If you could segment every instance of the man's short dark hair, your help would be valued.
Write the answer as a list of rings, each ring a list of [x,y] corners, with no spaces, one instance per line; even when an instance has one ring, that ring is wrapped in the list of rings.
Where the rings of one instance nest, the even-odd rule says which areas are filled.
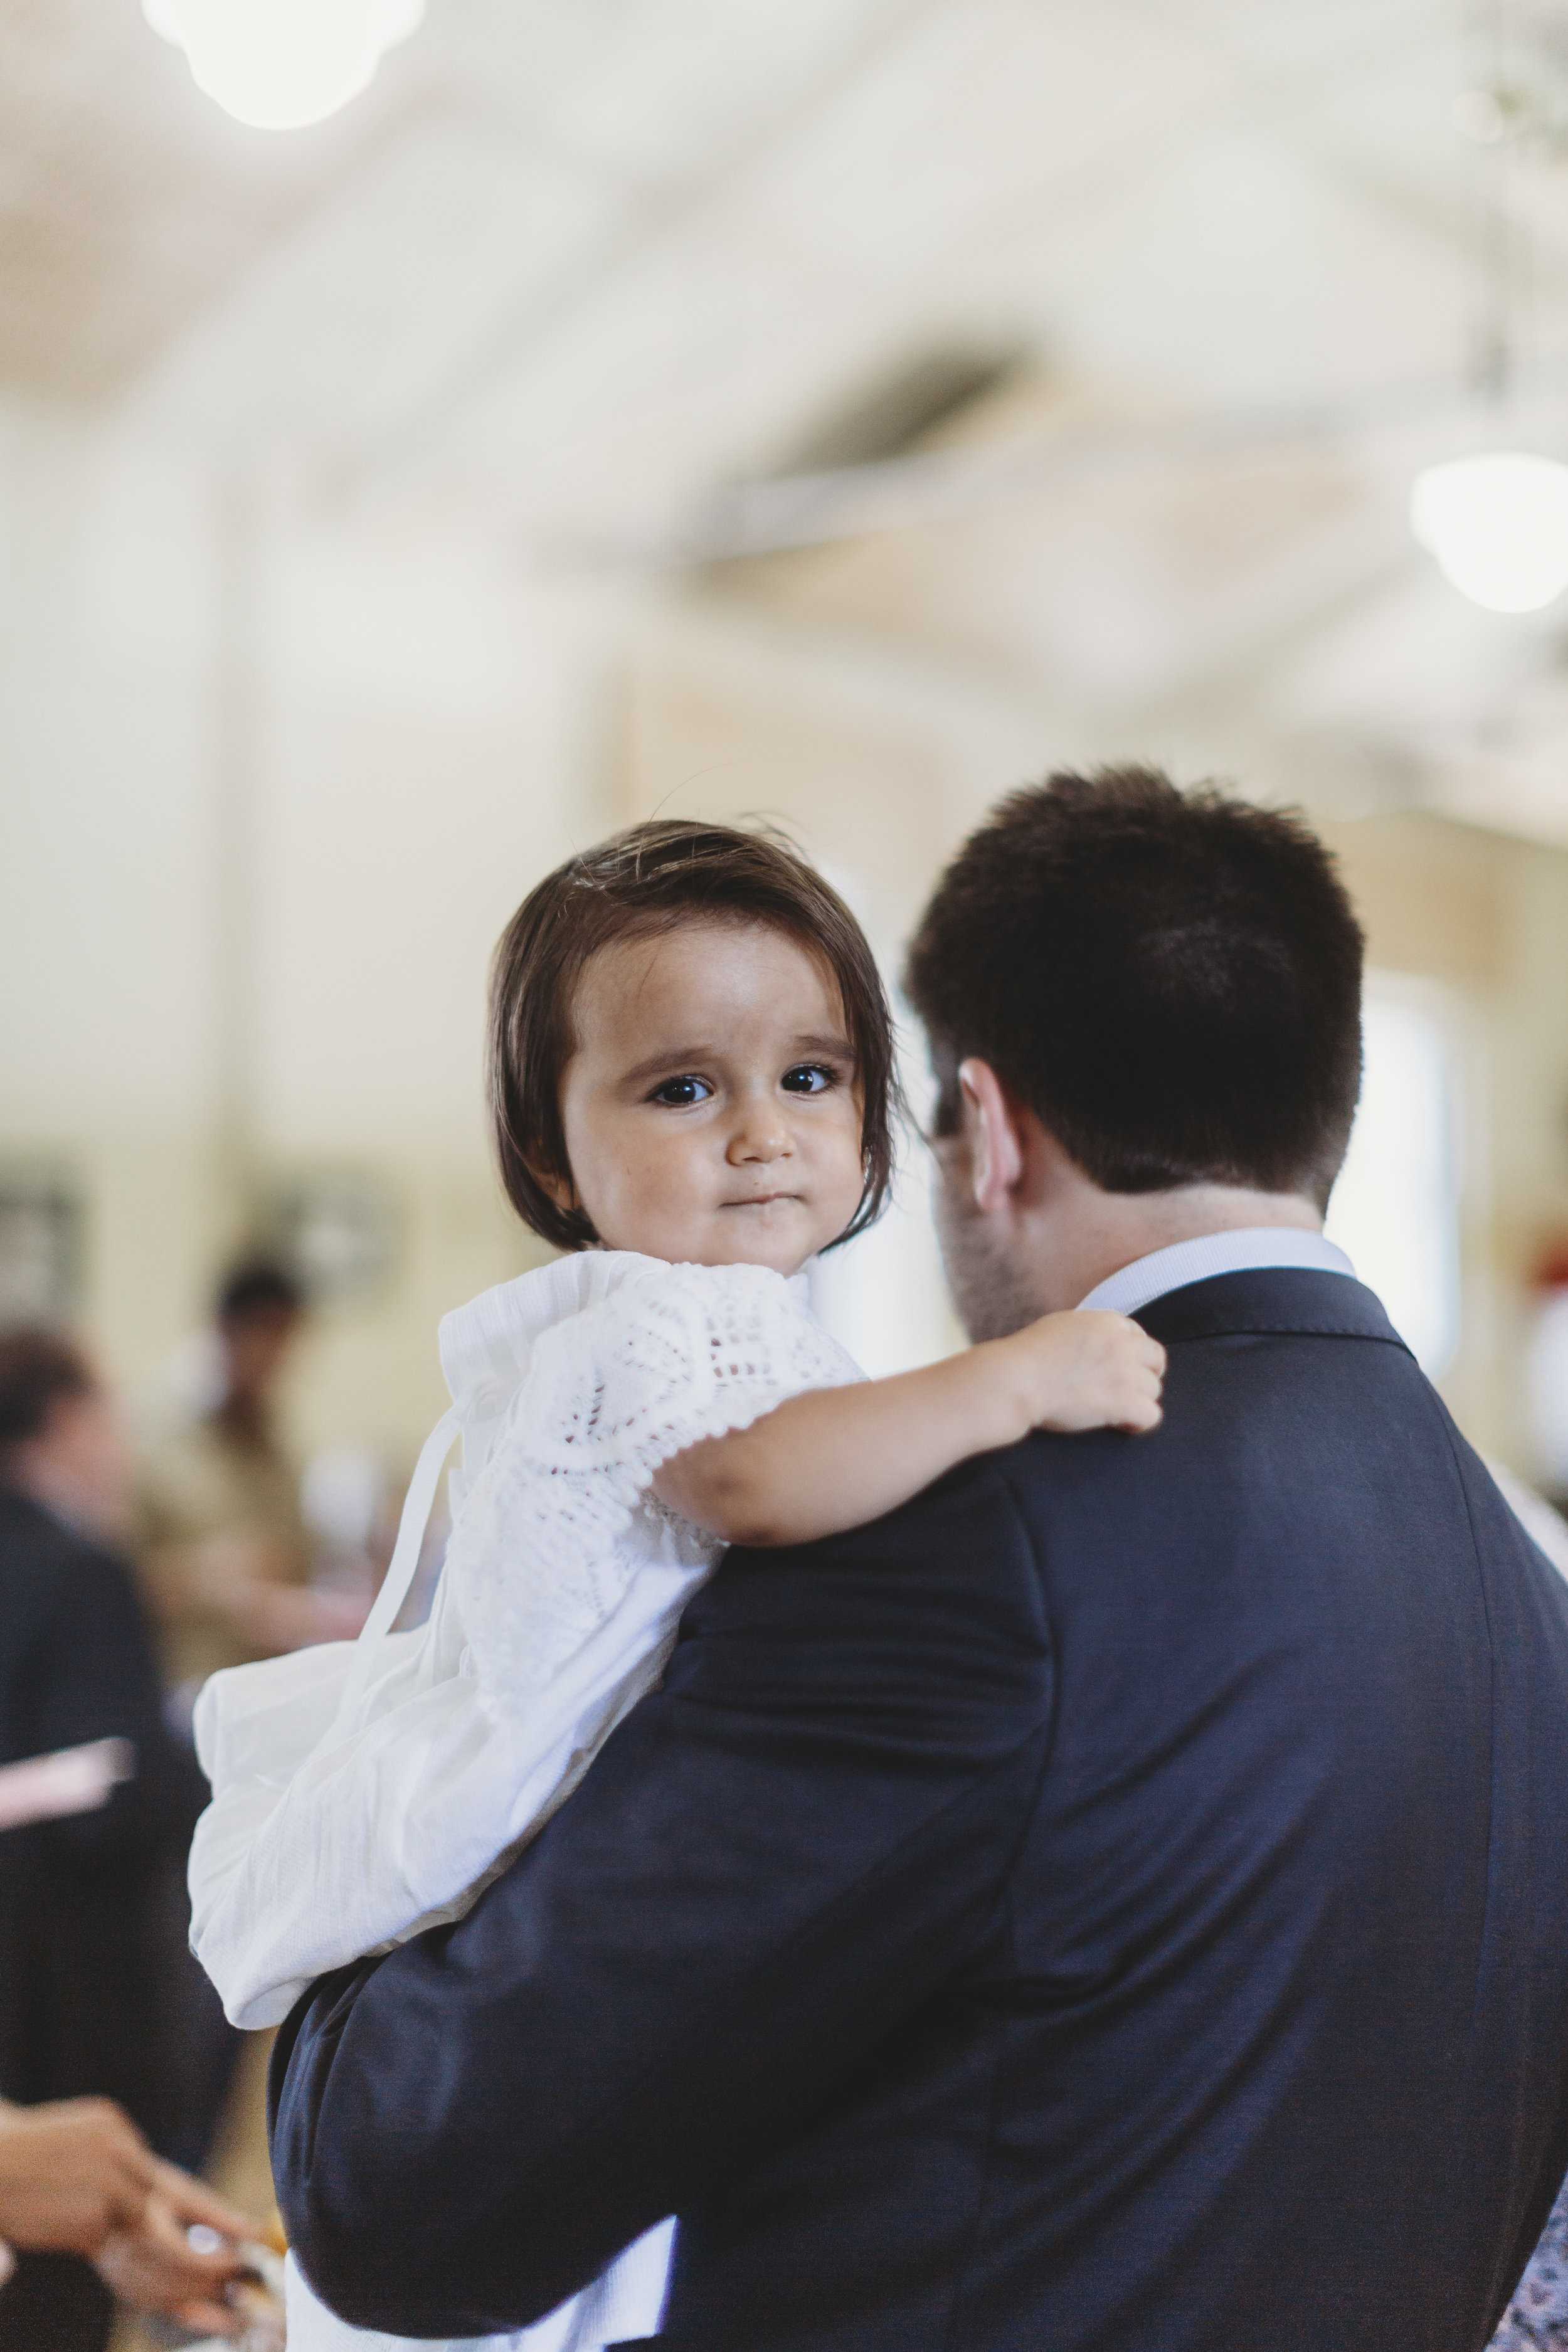
[[[1324,1205],[1345,1150],[1360,1089],[1363,935],[1330,853],[1296,814],[1261,809],[1212,787],[1183,793],[1159,771],[1135,766],[1053,776],[1007,797],[967,843],[939,885],[910,952],[906,988],[930,1034],[939,1083],[938,1132],[952,1132],[958,1115],[957,1066],[970,1055],[987,1061],[1102,1191],[1132,1194],[1205,1181],[1310,1195]]]
[[[58,1400],[91,1393],[98,1383],[83,1353],[64,1334],[42,1326],[20,1325],[0,1329],[0,1463],[10,1450],[42,1433]]]
[[[561,1087],[574,1045],[572,1003],[590,957],[616,940],[659,935],[694,919],[770,927],[790,937],[828,971],[840,997],[861,1096],[862,1195],[855,1215],[831,1247],[863,1230],[879,1214],[891,1184],[896,1063],[890,1011],[872,950],[850,909],[795,846],[780,834],[682,820],[654,820],[633,825],[561,866],[536,887],[513,917],[498,946],[491,972],[487,1088],[503,1187],[522,1221],[544,1240],[568,1252],[592,1246],[597,1238],[584,1211],[559,1207],[542,1179],[570,1174],[561,1113]]]
[[[215,1317],[221,1328],[247,1322],[300,1316],[304,1310],[307,1297],[301,1282],[285,1266],[273,1259],[251,1258],[233,1266],[221,1280],[215,1303]]]

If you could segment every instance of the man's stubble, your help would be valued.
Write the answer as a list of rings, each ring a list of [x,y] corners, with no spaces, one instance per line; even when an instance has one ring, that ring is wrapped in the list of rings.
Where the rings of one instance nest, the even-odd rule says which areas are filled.
[[[932,1197],[933,1217],[950,1294],[963,1328],[972,1343],[1008,1336],[1048,1311],[1040,1297],[1041,1285],[1026,1257],[1009,1239],[1002,1221],[985,1216],[975,1205],[967,1153],[956,1140],[938,1140],[931,1145],[937,1171]]]

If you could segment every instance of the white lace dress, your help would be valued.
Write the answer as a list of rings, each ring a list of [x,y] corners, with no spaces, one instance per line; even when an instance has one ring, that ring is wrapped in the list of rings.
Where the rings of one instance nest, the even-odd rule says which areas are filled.
[[[442,1322],[440,1356],[455,1403],[421,1458],[388,1579],[359,1644],[335,1643],[214,1675],[195,1710],[197,1748],[215,1791],[191,1852],[192,1943],[237,2025],[277,2023],[316,1976],[457,1916],[570,1793],[617,1723],[663,1673],[681,1611],[722,1547],[658,1505],[649,1487],[658,1465],[696,1441],[745,1425],[791,1394],[859,1379],[858,1367],[810,1317],[804,1284],[757,1267],[675,1265],[628,1253],[592,1253],[563,1259],[482,1296]],[[538,2325],[491,2341],[526,2352],[572,2352],[657,2332],[674,2224],[663,2223],[625,2252],[600,2279]],[[465,1463],[452,1476],[453,1531],[429,1622],[416,1633],[385,1633],[410,1577],[442,1459],[460,1429]],[[289,2261],[289,2352],[370,2352],[400,2341],[352,2329],[321,2305]]]

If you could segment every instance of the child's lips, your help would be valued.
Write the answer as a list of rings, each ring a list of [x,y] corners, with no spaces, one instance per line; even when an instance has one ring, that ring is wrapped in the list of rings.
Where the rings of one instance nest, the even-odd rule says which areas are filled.
[[[724,1208],[763,1208],[771,1206],[782,1202],[796,1202],[801,1196],[790,1192],[780,1191],[763,1194],[754,1195],[721,1203]]]

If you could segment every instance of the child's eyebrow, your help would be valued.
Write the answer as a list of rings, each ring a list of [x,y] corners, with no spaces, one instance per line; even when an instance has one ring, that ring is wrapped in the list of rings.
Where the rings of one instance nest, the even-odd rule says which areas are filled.
[[[626,1083],[633,1083],[665,1071],[683,1068],[712,1061],[719,1057],[719,1049],[708,1044],[673,1047],[652,1055],[624,1072],[623,1078]]]
[[[623,1072],[621,1083],[634,1084],[657,1075],[693,1067],[722,1058],[722,1048],[707,1044],[674,1047],[659,1052]],[[842,1036],[812,1034],[796,1036],[791,1043],[789,1051],[792,1060],[815,1055],[829,1056],[845,1062],[855,1059],[848,1041]]]

